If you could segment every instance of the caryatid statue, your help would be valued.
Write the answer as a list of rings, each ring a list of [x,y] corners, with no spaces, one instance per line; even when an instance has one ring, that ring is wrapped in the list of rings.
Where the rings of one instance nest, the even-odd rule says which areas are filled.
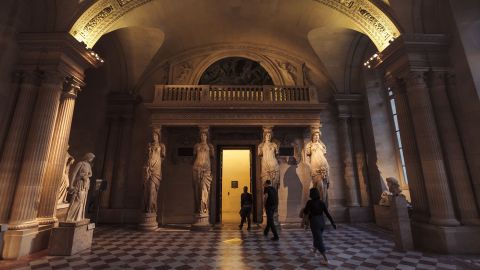
[[[67,203],[67,199],[68,189],[70,185],[70,179],[69,177],[70,173],[70,169],[73,164],[75,160],[67,151],[65,161],[65,165],[62,177],[60,189],[59,189],[57,197],[57,204],[63,204]]]
[[[94,153],[86,153],[82,159],[76,164],[72,173],[72,184],[70,188],[69,187],[69,192],[72,193],[72,200],[68,209],[66,218],[66,222],[73,222],[80,221],[85,219],[85,209],[87,200],[88,192],[90,185],[90,178],[92,175],[92,164],[95,157]]]
[[[327,190],[329,186],[329,182],[328,177],[329,168],[328,163],[326,157],[326,153],[327,153],[325,144],[320,140],[320,135],[321,135],[319,127],[311,127],[311,142],[308,143],[306,147],[306,154],[309,158],[309,162],[312,180],[313,186],[319,190],[321,199],[325,202],[327,202]]]
[[[279,147],[276,143],[271,141],[272,139],[272,127],[263,127],[263,141],[258,147],[258,156],[262,157],[261,164],[261,179],[264,183],[267,180],[271,180],[273,187],[278,190],[280,183],[279,165],[278,163],[277,156],[279,153]]]
[[[161,129],[158,127],[152,127],[152,141],[148,145],[147,156],[146,161],[144,167],[144,173],[143,177],[144,183],[144,213],[157,213],[157,198],[162,175],[161,172],[162,165],[162,161],[165,157],[166,151],[164,144],[160,143],[161,135]]]
[[[211,160],[214,156],[214,149],[212,144],[208,143],[208,127],[200,127],[200,143],[195,144],[193,151],[193,154],[195,159],[193,167],[193,177],[192,181],[194,194],[195,214],[204,215],[208,215],[209,209],[209,198],[210,188],[212,180],[211,169]]]

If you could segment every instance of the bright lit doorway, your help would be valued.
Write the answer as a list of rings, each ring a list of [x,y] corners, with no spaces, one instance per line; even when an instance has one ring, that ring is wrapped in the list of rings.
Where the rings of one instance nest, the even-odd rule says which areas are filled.
[[[240,215],[239,215],[241,195],[243,192],[243,187],[247,186],[250,193],[252,193],[251,186],[251,167],[252,153],[249,148],[246,149],[222,149],[221,152],[221,223],[225,224],[228,223],[240,223]]]

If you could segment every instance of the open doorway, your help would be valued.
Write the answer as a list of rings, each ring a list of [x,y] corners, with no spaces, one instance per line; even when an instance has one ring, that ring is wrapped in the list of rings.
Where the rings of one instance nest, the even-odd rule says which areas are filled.
[[[243,191],[243,187],[247,185],[249,192],[253,193],[255,199],[253,176],[252,163],[253,165],[253,147],[247,147],[220,147],[219,156],[220,154],[220,179],[218,188],[219,192],[217,198],[219,199],[218,204],[220,206],[217,217],[217,221],[224,224],[235,223],[239,223],[240,219],[239,211],[240,209],[240,199]]]

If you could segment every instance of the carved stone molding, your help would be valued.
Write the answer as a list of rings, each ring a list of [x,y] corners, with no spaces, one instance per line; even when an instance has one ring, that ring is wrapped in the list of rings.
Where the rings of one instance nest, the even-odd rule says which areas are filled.
[[[442,70],[449,71],[450,62],[448,54],[449,40],[446,35],[438,34],[404,34],[393,42],[389,47],[379,54],[379,61],[373,67],[384,70],[386,74],[397,77],[407,77],[410,71],[421,71],[425,72],[429,70],[433,70],[438,71]]]
[[[370,1],[366,0],[313,0],[320,3],[321,3],[334,9],[345,15],[354,21],[374,43],[380,52],[390,45],[391,41],[401,35],[400,32],[392,19],[376,5]]]
[[[48,80],[53,79],[54,84],[58,83],[58,77],[63,81],[67,77],[71,77],[78,81],[83,81],[84,77],[84,70],[91,67],[97,68],[102,64],[102,60],[94,53],[67,33],[22,33],[18,35],[18,40],[20,51],[17,69],[25,71],[39,71],[45,75],[50,75],[43,78]]]
[[[375,4],[368,0],[313,0],[339,12],[351,19],[371,39],[380,51],[388,47],[392,39],[400,36],[400,32],[393,20]],[[90,49],[99,40],[101,36],[107,32],[114,22],[130,11],[153,0],[100,0],[93,3],[77,20],[69,32],[73,36],[79,41],[84,42]]]

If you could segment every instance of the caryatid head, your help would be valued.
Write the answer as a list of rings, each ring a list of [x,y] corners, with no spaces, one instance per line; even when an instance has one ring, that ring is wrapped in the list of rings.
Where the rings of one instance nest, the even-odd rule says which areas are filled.
[[[152,127],[152,141],[155,143],[159,143],[161,138],[161,128],[159,127]]]
[[[200,139],[202,143],[207,143],[209,130],[208,127],[200,127]]]
[[[311,138],[312,142],[316,143],[320,141],[321,132],[320,131],[320,127],[316,126],[312,127],[311,128]]]
[[[272,138],[272,128],[270,127],[264,127],[263,130],[263,134],[264,142],[270,142]]]

